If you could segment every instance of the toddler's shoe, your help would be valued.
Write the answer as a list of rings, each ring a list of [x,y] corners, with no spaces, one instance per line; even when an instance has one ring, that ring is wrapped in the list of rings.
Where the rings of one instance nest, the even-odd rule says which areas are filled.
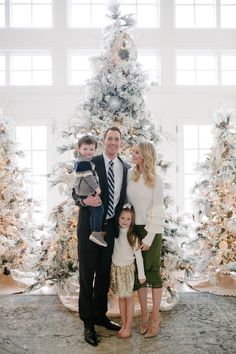
[[[89,237],[90,240],[95,243],[101,246],[106,247],[107,247],[107,243],[105,242],[103,233],[101,232],[99,232],[93,231]]]

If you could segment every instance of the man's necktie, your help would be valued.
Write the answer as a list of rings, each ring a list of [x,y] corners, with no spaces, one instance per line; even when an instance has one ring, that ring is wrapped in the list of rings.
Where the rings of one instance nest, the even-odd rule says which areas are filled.
[[[108,175],[108,185],[109,197],[108,208],[107,217],[109,218],[113,217],[114,213],[114,200],[115,184],[114,171],[113,167],[114,165],[114,161],[110,160],[109,162]]]

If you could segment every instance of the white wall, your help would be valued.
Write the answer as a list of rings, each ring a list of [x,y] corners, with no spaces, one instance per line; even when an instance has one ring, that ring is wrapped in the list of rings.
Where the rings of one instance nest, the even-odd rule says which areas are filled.
[[[175,82],[175,49],[193,49],[236,50],[236,30],[211,29],[207,30],[201,29],[176,30],[173,23],[174,1],[170,0],[161,0],[161,29],[137,29],[132,32],[139,49],[148,49],[153,48],[161,51],[162,85],[158,87],[152,87],[146,96],[149,107],[158,126],[170,132],[176,137],[176,127],[179,119],[188,118],[190,121],[195,118],[209,119],[221,104],[226,109],[231,108],[236,110],[236,87],[176,87]],[[8,87],[0,88],[0,107],[9,115],[22,122],[22,119],[49,119],[57,134],[62,122],[67,119],[73,110],[73,106],[84,98],[84,89],[80,87],[68,87],[66,81],[67,76],[66,67],[66,54],[69,49],[98,49],[101,34],[99,30],[93,29],[66,29],[66,0],[56,0],[54,4],[55,13],[54,20],[54,29],[43,29],[0,29],[0,49],[47,49],[52,51],[54,72],[53,73],[54,86],[44,88],[30,87]],[[166,154],[168,159],[175,162],[169,172],[169,177],[174,187],[174,196],[177,200],[178,192],[178,176],[176,172],[177,157],[177,139],[171,143],[164,143],[161,147]],[[50,164],[62,157],[57,155],[55,149],[57,139],[52,140]]]

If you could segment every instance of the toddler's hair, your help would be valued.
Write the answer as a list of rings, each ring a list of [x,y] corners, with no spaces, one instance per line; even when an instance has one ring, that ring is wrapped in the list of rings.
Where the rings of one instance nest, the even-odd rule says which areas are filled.
[[[134,247],[136,243],[136,241],[138,237],[134,231],[135,221],[135,214],[133,206],[129,203],[128,203],[124,205],[120,213],[120,216],[123,211],[128,212],[131,214],[131,224],[128,230],[127,234],[127,238],[129,243],[131,247]]]
[[[86,134],[88,135],[83,135],[80,139],[79,137],[78,143],[78,147],[81,147],[81,145],[95,145],[95,148],[97,148],[97,141],[94,136],[90,135]]]

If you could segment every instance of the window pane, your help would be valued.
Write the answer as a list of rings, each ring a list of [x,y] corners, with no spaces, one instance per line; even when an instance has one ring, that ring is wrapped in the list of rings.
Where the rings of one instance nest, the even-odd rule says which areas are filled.
[[[213,56],[196,56],[196,69],[199,70],[208,70],[206,69],[212,70],[216,70],[216,58]]]
[[[158,25],[158,19],[157,8],[156,6],[138,5],[137,8],[137,26],[140,27],[157,27]]]
[[[209,153],[209,150],[199,150],[199,162],[204,162],[206,158],[208,153]]]
[[[78,6],[72,6],[70,13],[70,18],[69,22],[71,27],[89,27],[90,25],[90,7],[86,5],[82,5]]]
[[[51,27],[52,25],[52,10],[51,5],[34,5],[32,9],[32,23],[34,27]]]
[[[196,125],[185,125],[184,128],[184,149],[197,149],[198,145],[198,126]]]
[[[0,86],[5,86],[6,84],[6,77],[5,72],[1,71],[0,72]]]
[[[197,71],[196,74],[196,84],[199,85],[216,85],[217,83],[216,72],[204,71]]]
[[[226,28],[236,28],[236,20],[235,22],[236,14],[236,6],[222,6],[221,9],[221,27]]]
[[[184,182],[184,197],[187,198],[192,195],[192,191],[194,184],[196,181],[196,175],[185,175]]]
[[[27,71],[22,71],[14,72],[14,71],[10,73],[10,85],[21,86],[27,86],[31,85],[32,80],[31,76],[31,72]]]
[[[0,28],[5,27],[5,6],[3,1],[0,1],[0,27],[2,27]]]
[[[11,70],[30,70],[31,68],[31,56],[17,55],[12,55],[11,58]]]
[[[89,70],[90,68],[89,56],[87,55],[73,55],[69,58],[71,58],[71,69],[74,70]]]
[[[35,150],[46,150],[47,148],[47,130],[46,126],[33,126],[32,129],[32,149]]]
[[[11,18],[10,25],[13,27],[30,27],[31,25],[31,7],[30,5],[26,5],[20,4],[22,5],[12,5],[11,8]]]
[[[198,162],[198,151],[196,150],[185,150],[184,153],[184,173],[190,174],[195,172],[196,163]]]
[[[195,77],[195,72],[193,71],[178,71],[177,74],[177,85],[194,85],[196,80]]]
[[[215,27],[215,11],[214,7],[210,6],[197,6],[196,9],[196,27],[206,28],[210,28]]]
[[[236,85],[236,71],[223,71],[222,74],[222,84],[225,85]]]
[[[33,56],[32,59],[32,69],[35,70],[50,70],[52,65],[51,62],[51,56],[47,55],[41,55],[37,56]]]
[[[107,25],[108,20],[106,16],[107,10],[107,6],[105,5],[93,5],[91,9],[91,13],[92,25],[94,27],[103,27]]]
[[[27,126],[20,126],[16,128],[16,139],[20,150],[30,150],[31,148],[31,128]]]
[[[195,68],[195,56],[185,55],[178,55],[177,58],[177,70],[194,70]]]
[[[34,176],[33,179],[33,199],[37,201],[45,200],[47,196],[47,178],[45,177],[38,177]]]
[[[176,27],[183,28],[189,27],[193,27],[194,25],[194,8],[190,7],[184,7],[180,6],[182,7],[176,7]]]
[[[24,157],[23,157],[19,159],[19,164],[20,168],[26,169],[31,171],[32,167],[31,152],[29,151],[24,151]]]
[[[32,73],[32,85],[39,86],[39,85],[44,86],[48,86],[52,85],[52,79],[51,72],[47,71],[35,71],[33,72]]]
[[[47,156],[46,155],[46,151],[32,151],[32,170],[34,175],[42,175],[47,173],[47,165],[46,161]]]
[[[199,148],[202,149],[210,149],[213,143],[212,126],[208,125],[200,125],[199,128]]]
[[[227,56],[223,55],[222,58],[222,69],[225,70],[236,70],[236,56]]]

